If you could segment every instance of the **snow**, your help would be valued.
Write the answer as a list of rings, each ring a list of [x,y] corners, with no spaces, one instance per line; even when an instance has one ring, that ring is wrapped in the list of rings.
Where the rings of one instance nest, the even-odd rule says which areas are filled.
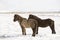
[[[0,14],[0,40],[60,40],[60,14],[55,13],[57,14],[50,13],[52,14],[32,14],[35,15],[41,18],[41,19],[45,19],[50,18],[55,21],[55,26],[56,34],[52,34],[51,31],[52,30],[48,27],[44,28],[39,27],[39,33],[34,37],[32,37],[32,32],[31,28],[26,28],[26,31],[27,35],[22,35],[21,27],[20,26],[18,22],[13,22],[14,14]],[[26,14],[18,14],[25,18],[28,18],[29,14],[25,13]]]

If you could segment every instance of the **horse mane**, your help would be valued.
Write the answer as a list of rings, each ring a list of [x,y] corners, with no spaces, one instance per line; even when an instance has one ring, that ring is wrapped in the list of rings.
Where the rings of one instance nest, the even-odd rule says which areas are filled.
[[[21,18],[23,18],[17,14],[14,15]]]
[[[53,20],[49,18],[47,19],[42,19],[34,15],[31,14],[28,16],[34,19],[41,20]]]
[[[29,17],[30,17],[37,20],[42,20],[40,18],[34,15],[30,14]]]

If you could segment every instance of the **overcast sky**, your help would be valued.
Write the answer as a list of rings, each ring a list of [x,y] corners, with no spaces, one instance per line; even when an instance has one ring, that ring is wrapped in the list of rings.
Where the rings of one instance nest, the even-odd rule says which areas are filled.
[[[3,11],[14,11],[27,12],[31,11],[40,12],[44,12],[49,11],[47,12],[54,11],[60,11],[60,0],[0,0],[0,12]]]

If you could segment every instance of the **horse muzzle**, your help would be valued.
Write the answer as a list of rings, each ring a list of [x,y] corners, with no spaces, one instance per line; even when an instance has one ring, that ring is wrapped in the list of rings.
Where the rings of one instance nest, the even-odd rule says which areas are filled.
[[[12,20],[15,22],[17,20]]]

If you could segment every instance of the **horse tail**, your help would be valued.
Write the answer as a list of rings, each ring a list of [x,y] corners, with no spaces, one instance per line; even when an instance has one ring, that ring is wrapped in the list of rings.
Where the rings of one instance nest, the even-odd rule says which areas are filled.
[[[56,34],[55,29],[54,21],[51,21],[51,26],[52,34]]]
[[[52,19],[51,25],[54,26],[54,21]]]

